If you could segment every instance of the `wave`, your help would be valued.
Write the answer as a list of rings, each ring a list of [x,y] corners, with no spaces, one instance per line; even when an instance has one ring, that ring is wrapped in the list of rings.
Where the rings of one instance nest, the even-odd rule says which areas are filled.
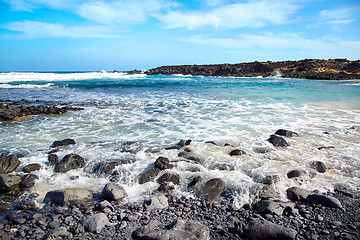
[[[74,81],[78,80],[97,79],[129,79],[145,77],[148,75],[144,74],[130,74],[118,72],[110,72],[112,73],[104,72],[95,72],[73,73],[49,73],[27,72],[10,72],[8,73],[0,73],[0,83],[20,82],[27,81],[65,81],[69,80]]]
[[[0,88],[5,89],[33,89],[50,88],[55,86],[55,85],[51,83],[46,83],[48,84],[41,84],[43,85],[37,84],[21,84],[17,85],[9,84],[0,84]]]

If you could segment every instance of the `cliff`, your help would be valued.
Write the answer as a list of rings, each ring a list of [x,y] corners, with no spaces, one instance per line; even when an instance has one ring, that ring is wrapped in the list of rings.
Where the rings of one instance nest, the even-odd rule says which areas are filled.
[[[238,77],[255,77],[260,76],[264,77],[275,76],[280,76],[284,78],[297,78],[306,79],[329,80],[337,80],[360,79],[360,60],[354,61],[350,61],[346,59],[332,59],[326,60],[307,59],[296,61],[266,62],[256,62],[233,64],[198,65],[163,66],[144,71],[147,75],[155,75],[159,74],[166,75],[178,74],[198,76],[218,76],[225,77],[229,76]]]

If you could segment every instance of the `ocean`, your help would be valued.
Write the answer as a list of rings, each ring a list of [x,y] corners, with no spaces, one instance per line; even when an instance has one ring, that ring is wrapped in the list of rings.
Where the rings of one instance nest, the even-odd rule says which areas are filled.
[[[169,158],[175,168],[166,171],[180,175],[180,183],[174,186],[174,194],[190,197],[197,193],[186,186],[197,175],[204,181],[213,178],[221,178],[224,182],[228,193],[232,194],[235,204],[240,206],[255,200],[266,176],[277,176],[273,186],[280,199],[285,199],[287,187],[298,186],[311,190],[332,191],[340,184],[354,190],[360,190],[360,81],[322,81],[298,79],[266,78],[233,78],[172,75],[172,76],[99,72],[49,73],[12,72],[0,74],[0,99],[20,100],[26,99],[37,104],[80,107],[84,110],[53,116],[34,116],[15,122],[0,122],[0,151],[25,155],[20,159],[23,167],[30,163],[39,163],[43,168],[34,172],[39,178],[32,190],[43,196],[47,191],[72,187],[81,187],[99,192],[110,180],[122,185],[128,195],[126,201],[135,202],[151,194],[159,185],[156,180],[142,184],[138,182],[139,175],[145,170],[151,168],[155,160],[161,156]],[[84,168],[62,173],[53,173],[53,167],[48,164],[48,155],[52,142],[68,138],[76,139],[76,145],[62,148],[56,153],[60,159],[67,154],[75,153],[87,159],[87,164]],[[275,147],[265,140],[278,129],[285,129],[297,132],[299,137],[286,138],[290,146],[284,149]],[[179,150],[164,149],[188,138],[192,141],[188,149],[205,161],[201,164],[178,157]],[[101,174],[93,170],[98,163],[114,160],[125,163],[116,167],[114,174]],[[318,173],[310,167],[313,161],[322,161],[327,167],[326,173]],[[286,173],[295,169],[306,171],[306,175],[300,179],[288,178]],[[240,156],[229,156],[230,151],[240,149],[247,153]]]

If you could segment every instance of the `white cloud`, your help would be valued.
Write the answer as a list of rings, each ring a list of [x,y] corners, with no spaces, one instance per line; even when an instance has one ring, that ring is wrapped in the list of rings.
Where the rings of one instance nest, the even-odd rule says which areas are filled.
[[[61,24],[57,24],[41,22],[33,21],[23,21],[19,22],[14,22],[7,25],[2,28],[14,31],[21,32],[16,35],[8,35],[4,37],[10,38],[23,39],[46,38],[93,38],[116,37],[120,37],[117,35],[112,35],[111,32],[112,32],[110,28],[102,26],[71,26],[71,27]]]
[[[355,14],[360,12],[360,8],[358,7],[353,7],[351,8],[342,8],[330,10],[324,10],[320,11],[315,24],[308,25],[307,27],[318,27],[322,25],[330,25],[336,28],[340,27],[344,25],[352,22],[359,18],[359,14]]]
[[[167,8],[169,4],[163,1],[159,0],[124,0],[122,1],[117,1],[107,2],[103,1],[89,2],[84,3],[79,6],[77,12],[80,16],[86,19],[95,21],[100,23],[107,24],[127,23],[132,24],[142,23],[146,22],[149,16],[153,16],[159,13],[163,9]]]
[[[288,22],[291,15],[293,15],[301,6],[293,1],[277,0],[274,1],[263,0],[259,1],[249,1],[245,3],[228,4],[217,7],[207,11],[192,11],[188,12],[172,11],[158,18],[164,23],[164,28],[185,28],[189,30],[205,27],[211,27],[225,29],[231,29],[247,27],[254,28],[264,26],[270,24],[283,24]]]
[[[53,8],[62,8],[60,9],[67,8],[71,8],[84,1],[85,0],[3,0],[8,3],[9,3],[14,10],[29,11],[31,11],[35,9],[40,7],[47,6]]]

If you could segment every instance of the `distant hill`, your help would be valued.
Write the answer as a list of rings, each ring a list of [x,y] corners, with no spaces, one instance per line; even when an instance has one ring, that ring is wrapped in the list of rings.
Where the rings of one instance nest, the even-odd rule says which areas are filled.
[[[306,59],[304,60],[295,61],[267,62],[256,62],[232,64],[199,65],[197,65],[162,66],[145,71],[146,74],[151,75],[156,75],[160,74],[167,75],[180,74],[198,76],[218,76],[225,77],[229,76],[238,77],[254,77],[261,76],[263,77],[278,76],[285,78],[318,79],[316,80],[337,80],[360,79],[360,61],[350,61],[346,59],[332,59],[326,60]]]

